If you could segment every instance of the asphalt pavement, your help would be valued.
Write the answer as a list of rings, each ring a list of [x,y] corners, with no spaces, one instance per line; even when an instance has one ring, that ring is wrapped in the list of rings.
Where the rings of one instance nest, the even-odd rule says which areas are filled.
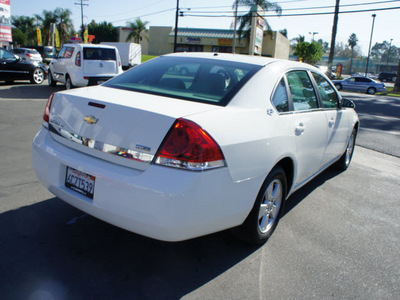
[[[152,240],[118,228],[87,215],[53,196],[38,181],[31,167],[31,143],[40,125],[47,96],[63,87],[50,88],[46,86],[21,85],[9,86],[0,85],[0,299],[249,299],[397,299],[400,294],[399,218],[400,158],[357,146],[350,169],[342,173],[329,169],[291,196],[287,203],[284,215],[275,233],[265,245],[258,247],[249,246],[236,241],[227,231],[179,243],[168,243]]]

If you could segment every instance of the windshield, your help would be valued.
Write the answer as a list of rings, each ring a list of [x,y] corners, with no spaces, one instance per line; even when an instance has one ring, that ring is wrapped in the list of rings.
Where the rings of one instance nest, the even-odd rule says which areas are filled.
[[[85,47],[83,50],[84,59],[87,60],[116,60],[116,53],[115,49],[101,48],[93,48]]]
[[[225,106],[245,83],[261,68],[261,66],[244,63],[240,63],[220,60],[197,58],[175,57],[162,57],[151,60],[130,70],[107,82],[103,86],[154,94],[187,100]]]

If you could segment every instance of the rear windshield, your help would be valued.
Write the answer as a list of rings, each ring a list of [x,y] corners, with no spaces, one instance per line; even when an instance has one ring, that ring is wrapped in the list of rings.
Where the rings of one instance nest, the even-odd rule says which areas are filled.
[[[99,48],[86,48],[86,46],[83,50],[84,59],[87,60],[116,60],[116,54],[115,49]]]
[[[257,65],[212,59],[177,57],[162,57],[151,60],[132,69],[110,80],[102,86],[135,91],[187,100],[224,106],[227,105],[232,98],[238,91],[262,66]]]
[[[50,47],[46,47],[45,45],[44,50],[44,52],[49,53],[53,53],[54,52],[54,48]]]
[[[33,54],[39,54],[39,52],[37,50],[31,49],[26,51],[28,51],[28,53]]]

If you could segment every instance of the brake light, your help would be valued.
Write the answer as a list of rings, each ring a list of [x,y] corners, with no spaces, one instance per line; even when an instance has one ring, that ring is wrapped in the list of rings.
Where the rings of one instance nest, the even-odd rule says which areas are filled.
[[[194,122],[181,118],[176,120],[157,152],[156,157],[155,164],[184,169],[199,171],[221,167],[225,166],[225,159],[219,146],[210,135]]]
[[[55,93],[52,93],[49,98],[46,105],[44,112],[43,119],[46,123],[49,123],[49,120],[50,110],[53,98]]]
[[[32,57],[32,55],[30,54],[25,54],[29,57]]]

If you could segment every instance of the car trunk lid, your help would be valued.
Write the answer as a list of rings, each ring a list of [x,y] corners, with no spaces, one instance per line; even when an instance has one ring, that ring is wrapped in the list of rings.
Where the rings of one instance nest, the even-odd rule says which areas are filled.
[[[149,165],[166,135],[177,118],[222,108],[216,106],[153,95],[98,86],[90,88],[83,88],[55,94],[50,113],[49,128],[54,139],[63,144],[84,153],[115,163],[142,170],[146,169]]]

